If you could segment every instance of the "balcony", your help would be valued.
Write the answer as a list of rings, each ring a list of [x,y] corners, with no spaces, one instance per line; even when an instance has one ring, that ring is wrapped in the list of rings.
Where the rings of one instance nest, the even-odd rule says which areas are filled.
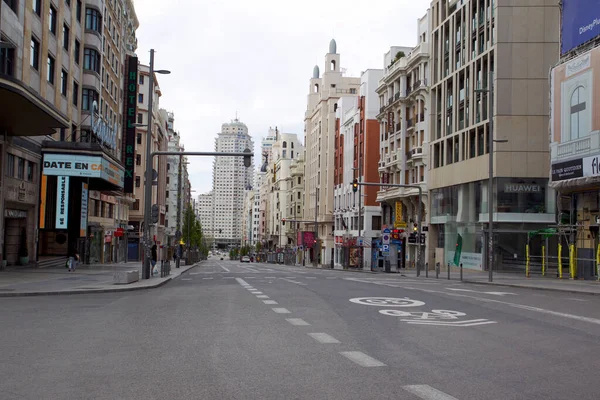
[[[592,131],[589,136],[563,143],[551,143],[551,160],[555,161],[568,159],[585,157],[589,155],[596,154],[600,146],[600,131]]]
[[[407,129],[410,129],[414,127],[414,120],[412,118],[408,118],[410,119],[407,119]]]

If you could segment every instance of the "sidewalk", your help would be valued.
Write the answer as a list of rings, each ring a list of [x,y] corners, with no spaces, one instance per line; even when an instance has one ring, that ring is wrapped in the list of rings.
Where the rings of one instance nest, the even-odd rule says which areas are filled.
[[[186,272],[193,267],[200,264],[182,265],[178,270],[171,262],[171,275],[161,278],[160,275],[128,284],[114,284],[113,272],[138,270],[141,278],[142,262],[130,262],[130,263],[81,265],[75,272],[70,272],[65,268],[24,268],[0,271],[0,297],[36,296],[45,295],[62,295],[75,294],[120,292],[147,289],[159,287]]]
[[[529,278],[525,277],[524,273],[499,272],[494,271],[493,276],[493,282],[489,282],[488,271],[479,271],[463,269],[463,282],[468,283],[532,289],[540,290],[557,291],[570,293],[600,295],[600,282],[596,280],[572,280],[568,278],[559,279],[554,276],[549,276],[533,275]],[[422,270],[419,277],[416,276],[416,269],[404,269],[399,272],[386,273],[382,271],[377,271],[354,269],[345,270],[336,268],[332,269],[319,267],[315,268],[318,269],[343,272],[357,272],[362,273],[388,275],[394,277],[400,276],[421,279],[436,279],[436,274],[435,270],[429,270],[426,278],[426,272]],[[450,274],[450,280],[455,281],[460,281],[460,271],[453,269]],[[444,280],[448,280],[448,274],[447,270],[442,270],[437,279]],[[315,269],[313,265],[307,265],[303,268]],[[295,264],[296,267],[304,267],[300,264]]]

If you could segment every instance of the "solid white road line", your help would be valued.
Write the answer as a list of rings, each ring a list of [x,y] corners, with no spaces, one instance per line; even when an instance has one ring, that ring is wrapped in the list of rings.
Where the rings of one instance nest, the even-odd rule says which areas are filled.
[[[588,300],[581,299],[575,298],[566,298],[569,300],[583,302],[587,302]]]
[[[267,299],[270,297],[266,295],[256,295],[257,298],[262,299]]]
[[[211,280],[215,278],[212,277],[204,277],[203,280]]]
[[[257,277],[244,277],[244,279],[254,279]]]
[[[272,305],[277,305],[278,303],[276,301],[272,300],[263,300],[264,305],[265,304]]]
[[[309,326],[310,324],[302,319],[300,318],[287,318],[286,321],[295,326]]]
[[[273,311],[277,313],[284,314],[292,313],[290,311],[285,308],[272,308]]]
[[[340,341],[338,340],[326,333],[308,333],[309,337],[310,336],[317,341],[324,344],[333,344],[340,343]]]
[[[226,272],[230,272],[230,270],[228,268],[221,265],[219,266]]]
[[[359,365],[365,367],[377,367],[386,366],[385,364],[369,356],[362,352],[358,351],[345,351],[339,353]]]
[[[438,390],[428,385],[408,385],[403,387],[403,389],[415,395],[424,400],[459,400],[454,397]]]

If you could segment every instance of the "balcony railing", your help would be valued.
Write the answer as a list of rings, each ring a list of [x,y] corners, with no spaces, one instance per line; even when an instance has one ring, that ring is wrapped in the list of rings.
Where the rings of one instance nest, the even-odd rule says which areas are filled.
[[[396,125],[396,131],[401,131],[401,124],[399,121]]]
[[[396,92],[394,96],[394,99],[395,101],[399,99],[400,97],[400,92]]]
[[[413,127],[414,123],[413,124],[413,120],[414,119],[410,118],[408,119],[407,120],[407,128],[409,128]]]

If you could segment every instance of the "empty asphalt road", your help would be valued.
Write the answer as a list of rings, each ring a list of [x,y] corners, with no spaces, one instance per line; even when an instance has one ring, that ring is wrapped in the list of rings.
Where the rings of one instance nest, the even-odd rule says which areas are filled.
[[[248,264],[210,259],[161,288],[138,292],[0,299],[0,398],[7,399],[420,399],[431,400],[542,399],[598,399],[600,360],[600,297],[460,283],[453,281],[321,270],[265,264]]]

